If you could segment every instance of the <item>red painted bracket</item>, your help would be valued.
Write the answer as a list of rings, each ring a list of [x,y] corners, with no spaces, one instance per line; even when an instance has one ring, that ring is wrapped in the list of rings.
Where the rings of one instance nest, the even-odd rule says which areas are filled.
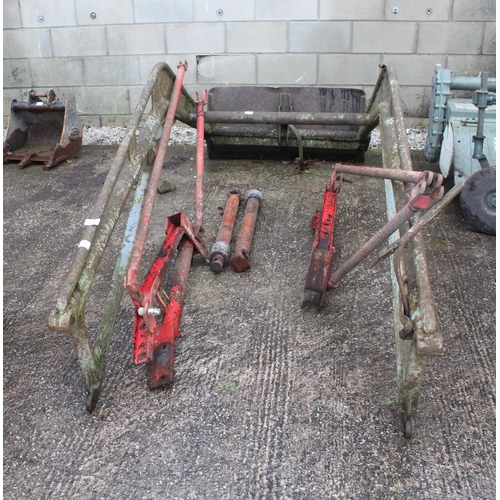
[[[196,214],[194,227],[182,212],[167,218],[166,237],[163,246],[138,291],[133,289],[133,285],[136,281],[137,265],[129,270],[130,278],[126,283],[131,283],[128,288],[136,307],[134,326],[134,363],[149,363],[150,367],[149,387],[152,389],[166,386],[172,383],[174,378],[174,346],[175,338],[180,336],[180,323],[192,257],[195,250],[208,262],[207,250],[199,238],[202,233],[203,209],[204,143],[204,114],[203,109],[209,95],[204,91],[203,99],[199,100],[196,94],[197,114],[197,151]],[[177,252],[170,291],[168,297],[160,285],[176,252]],[[163,312],[163,319],[158,326],[155,316]],[[159,304],[161,308],[152,308],[153,300]],[[135,260],[140,263],[140,256]]]
[[[131,294],[135,306],[134,329],[133,358],[134,364],[149,363],[153,361],[155,348],[160,344],[173,343],[174,339],[180,335],[179,326],[182,307],[175,299],[175,285],[170,292],[170,298],[167,303],[160,285],[167,272],[171,262],[179,246],[183,246],[182,241],[187,240],[207,260],[207,252],[204,246],[194,235],[193,227],[183,212],[168,217],[166,227],[166,237],[161,249],[143,281],[137,293]],[[153,307],[155,302],[159,304],[164,316],[163,321],[158,325],[155,315],[161,311]],[[173,357],[173,345],[171,354]]]
[[[312,228],[315,232],[315,237],[305,284],[304,291],[309,290],[320,293],[320,307],[322,307],[326,293],[330,276],[332,271],[333,258],[335,251],[333,244],[334,231],[337,203],[338,189],[335,185],[336,177],[336,172],[334,171],[329,185],[325,187],[322,208],[320,212],[316,212],[312,221]],[[304,301],[304,295],[303,293],[302,304]]]

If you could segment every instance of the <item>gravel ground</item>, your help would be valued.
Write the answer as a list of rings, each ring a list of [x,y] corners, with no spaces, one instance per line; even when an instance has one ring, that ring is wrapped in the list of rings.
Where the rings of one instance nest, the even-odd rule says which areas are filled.
[[[119,144],[122,140],[126,131],[126,127],[122,126],[123,127],[102,127],[98,128],[94,127],[84,127],[83,145],[110,145]],[[190,145],[196,145],[196,134],[194,129],[184,126],[173,126],[169,144]]]
[[[126,131],[126,127],[103,127],[99,128],[91,127],[84,127],[83,145],[111,145],[120,143]],[[184,126],[173,126],[170,140],[170,144],[189,145],[196,145],[196,134],[194,129]],[[408,138],[410,149],[415,150],[423,150],[425,146],[427,131],[418,129],[406,129]],[[377,128],[372,132],[370,146],[372,148],[380,148],[381,145],[379,129]]]
[[[313,241],[310,218],[321,205],[322,191],[331,174],[331,163],[319,161],[304,175],[282,161],[207,160],[203,197],[205,241],[209,249],[215,240],[228,190],[259,188],[264,197],[253,235],[250,270],[236,274],[229,266],[216,276],[197,256],[190,271],[180,337],[175,344],[175,382],[168,390],[148,391],[146,367],[131,364],[134,307],[127,292],[123,296],[108,355],[103,392],[93,415],[86,412],[84,383],[70,335],[47,330],[47,321],[82,236],[83,228],[108,174],[117,146],[86,146],[71,160],[49,171],[35,166],[22,170],[4,164],[3,179],[4,273],[3,397],[3,498],[10,500],[157,500],[349,500],[494,500],[495,496],[495,237],[473,232],[461,216],[457,204],[450,203],[424,231],[433,289],[446,348],[443,357],[429,359],[414,422],[414,439],[403,439],[398,409],[391,277],[387,260],[370,269],[368,260],[352,271],[325,299],[325,308],[318,312],[313,296],[304,309],[299,306]],[[335,267],[367,241],[386,219],[383,181],[364,176],[341,188],[335,225]],[[194,145],[171,145],[161,174],[176,183],[177,190],[156,197],[142,263],[145,272],[165,240],[165,217],[182,210],[193,221],[196,165]],[[124,212],[103,256],[85,312],[89,335],[96,335],[127,218]],[[366,151],[366,165],[382,166],[380,148]],[[422,151],[412,151],[414,170],[429,168]],[[243,215],[241,208],[233,238],[240,233]],[[169,291],[171,274],[162,285]]]

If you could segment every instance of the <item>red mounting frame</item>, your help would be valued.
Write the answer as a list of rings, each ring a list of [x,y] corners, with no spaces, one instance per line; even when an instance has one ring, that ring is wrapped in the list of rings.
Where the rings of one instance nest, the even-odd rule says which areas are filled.
[[[303,293],[302,298],[302,304],[304,301],[304,294],[307,289],[321,294],[319,307],[322,307],[326,293],[332,269],[333,257],[335,250],[333,243],[335,220],[336,216],[337,198],[339,189],[335,185],[336,177],[337,173],[334,169],[329,186],[325,187],[322,207],[321,212],[316,212],[312,220],[312,228],[315,232],[315,238]]]

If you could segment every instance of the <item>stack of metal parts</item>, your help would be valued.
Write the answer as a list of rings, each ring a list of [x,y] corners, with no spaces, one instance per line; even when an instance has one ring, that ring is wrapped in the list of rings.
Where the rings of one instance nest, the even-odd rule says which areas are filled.
[[[378,241],[401,242],[399,258],[391,257],[396,352],[399,399],[405,437],[412,436],[412,417],[418,402],[427,357],[441,355],[443,347],[430,281],[422,233],[417,230],[422,224],[418,210],[427,208],[443,194],[434,178],[417,181],[417,189],[406,183],[412,176],[412,164],[405,129],[402,104],[394,66],[387,64],[382,66],[372,97],[365,110],[363,92],[343,89],[254,89],[247,87],[234,92],[227,89],[210,90],[208,109],[205,113],[205,134],[211,157],[239,155],[254,157],[264,155],[294,157],[303,162],[308,154],[339,159],[360,159],[368,145],[371,130],[380,125],[384,169],[396,175],[385,176],[388,216],[391,221],[399,212],[405,215]],[[49,324],[52,330],[71,332],[88,392],[87,408],[91,411],[95,408],[103,383],[105,360],[121,298],[125,276],[129,273],[125,285],[132,295],[138,291],[129,269],[136,269],[145,238],[145,232],[136,232],[137,221],[148,204],[147,213],[153,200],[148,201],[147,188],[157,176],[157,169],[147,164],[158,129],[166,114],[169,127],[172,116],[195,128],[200,113],[195,102],[182,87],[182,78],[176,77],[166,64],[160,63],[153,69],[95,206],[89,217],[73,264],[63,285],[55,308],[50,315]],[[85,320],[86,302],[104,251],[133,186],[137,182],[135,197],[106,303],[103,310],[96,343],[91,343]],[[320,264],[328,266],[319,287],[321,293],[334,289],[339,283],[333,277],[330,257],[326,256]],[[199,216],[192,228],[180,218],[171,223],[181,229],[193,246],[200,227]],[[141,307],[154,307],[155,296],[161,307],[176,294],[173,290],[168,298],[159,293],[148,294],[152,300]],[[136,138],[136,130],[151,97],[153,108]],[[333,241],[333,224],[329,224],[331,235],[321,239],[327,253]],[[314,111],[301,109],[301,100],[305,95],[304,102],[316,101]],[[326,191],[337,191],[337,171]],[[257,106],[256,97],[273,100],[273,104]],[[436,194],[429,196],[423,194],[427,186],[436,189]],[[136,315],[144,318],[148,311],[139,312],[137,299]],[[323,228],[320,217],[316,219],[316,229]],[[132,244],[139,234],[143,242]],[[321,255],[313,252],[313,259],[323,259]],[[145,358],[155,357],[145,350]],[[370,176],[370,167],[363,167]],[[256,215],[257,206],[251,209]]]

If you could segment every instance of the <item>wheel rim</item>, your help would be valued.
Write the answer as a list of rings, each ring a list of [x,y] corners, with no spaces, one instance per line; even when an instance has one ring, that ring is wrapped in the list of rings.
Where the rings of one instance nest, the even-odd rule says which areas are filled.
[[[496,190],[495,190],[486,194],[484,198],[484,206],[487,211],[493,214],[496,214]]]

